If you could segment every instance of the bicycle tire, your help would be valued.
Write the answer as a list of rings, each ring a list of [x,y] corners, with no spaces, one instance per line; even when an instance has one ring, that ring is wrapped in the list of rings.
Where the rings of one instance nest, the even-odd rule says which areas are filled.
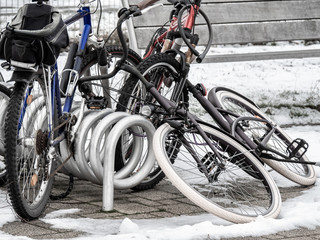
[[[11,203],[16,213],[23,219],[28,221],[38,218],[44,211],[46,207],[52,187],[53,177],[48,178],[54,169],[54,161],[49,162],[47,157],[49,148],[47,128],[48,124],[47,119],[47,111],[46,96],[43,85],[43,80],[38,79],[32,82],[16,82],[9,102],[7,114],[5,122],[5,156],[7,172],[7,187]],[[58,123],[56,101],[53,107],[55,113],[54,116],[52,130]],[[54,132],[54,137],[58,134]]]
[[[178,77],[181,67],[180,63],[173,57],[166,54],[155,54],[145,59],[138,67],[141,74],[145,76],[147,80],[155,80],[154,84],[155,84],[162,95],[170,98],[174,85],[165,86],[164,81],[159,81],[159,77],[151,77],[150,73],[157,74],[158,69],[161,77],[165,74],[167,74],[167,79],[170,79],[172,85],[179,77]],[[134,76],[130,76],[123,88],[117,106],[116,111],[125,111],[134,114],[140,114],[140,108],[136,106],[152,104],[150,105],[154,105],[155,101],[149,92],[148,94],[144,86],[138,78]],[[146,179],[132,189],[137,191],[151,189],[161,181],[165,176],[157,164],[156,162],[155,166]],[[116,157],[116,170],[120,169],[124,166],[126,157],[124,156],[128,150],[130,150],[128,146],[124,151],[123,147],[130,144],[123,144],[126,138],[122,137],[122,144],[117,146]],[[189,98],[187,89],[184,88],[181,97],[181,101],[187,109],[188,107]],[[151,120],[156,128],[161,124],[161,120],[155,116],[151,116]]]
[[[214,154],[197,130],[189,129],[185,131],[174,129],[169,124],[165,123],[156,130],[153,140],[153,149],[158,162],[168,178],[184,195],[194,203],[208,212],[228,221],[236,223],[244,223],[253,221],[259,216],[263,216],[267,218],[276,218],[280,212],[281,204],[281,197],[277,186],[274,181],[256,157],[240,143],[223,132],[218,129],[200,124],[200,126],[224,159],[225,163],[224,166],[219,166]],[[177,143],[181,144],[178,151],[172,151]],[[208,177],[205,176],[204,171],[201,166],[208,170]],[[174,162],[171,160],[174,152]],[[252,174],[247,174],[249,170]]]
[[[213,105],[235,113],[241,116],[252,116],[267,120],[275,125],[277,125],[252,102],[241,95],[227,88],[217,88],[211,90],[210,99]],[[274,170],[288,179],[300,185],[307,186],[314,184],[316,180],[316,176],[314,168],[312,165],[298,163],[280,162],[281,161],[272,160],[272,156],[276,157],[276,155],[268,151],[270,158],[265,155],[261,159]],[[291,139],[280,126],[276,126],[275,131],[268,143],[268,147],[287,155],[287,148],[292,141]],[[268,125],[261,122],[253,121],[249,121],[245,124],[250,124],[247,126],[242,128],[247,135],[259,145],[259,139],[269,130]],[[300,160],[305,162],[309,161],[306,155],[303,155]],[[291,160],[297,161],[297,158],[292,158]],[[233,120],[230,116],[228,122]]]
[[[6,87],[4,85],[0,84],[0,186],[4,185],[6,182],[6,172],[4,154],[4,125],[5,115],[7,108],[8,103],[10,98],[11,90],[10,90]]]

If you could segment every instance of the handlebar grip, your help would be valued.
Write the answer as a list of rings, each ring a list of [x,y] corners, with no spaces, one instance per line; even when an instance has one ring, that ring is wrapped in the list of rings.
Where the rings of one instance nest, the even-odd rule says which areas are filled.
[[[204,58],[201,58],[200,56],[196,58],[196,62],[199,63],[201,63],[203,59]]]

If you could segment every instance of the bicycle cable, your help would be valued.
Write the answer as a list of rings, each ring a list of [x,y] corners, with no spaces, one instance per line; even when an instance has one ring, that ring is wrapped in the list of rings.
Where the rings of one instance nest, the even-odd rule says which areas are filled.
[[[100,11],[98,12],[100,12],[99,15],[98,23],[97,28],[97,36],[99,36],[100,25],[102,17],[102,7],[101,0],[98,0],[98,2],[97,9],[99,4]]]

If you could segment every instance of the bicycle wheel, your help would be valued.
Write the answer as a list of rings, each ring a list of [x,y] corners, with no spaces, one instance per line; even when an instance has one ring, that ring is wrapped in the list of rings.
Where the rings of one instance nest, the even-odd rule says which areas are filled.
[[[5,116],[7,109],[11,92],[8,88],[3,85],[0,84],[0,186],[2,186],[6,181],[6,171],[5,167],[4,150],[4,126]]]
[[[180,80],[179,75],[181,68],[180,63],[172,57],[167,54],[158,54],[150,56],[139,65],[138,69],[146,79],[154,84],[162,95],[169,99],[171,98],[175,84]],[[141,109],[142,111],[143,106],[149,106],[153,108],[159,107],[155,100],[145,88],[141,81],[139,81],[137,77],[131,76],[130,77],[124,86],[121,92],[122,92],[117,105],[117,111],[125,111],[134,114],[142,114]],[[122,135],[121,142],[117,147],[116,165],[116,169],[121,169],[129,158],[132,144],[130,134],[131,133],[127,132]],[[143,180],[140,184],[133,188],[135,190],[142,190],[151,189],[163,179],[165,176],[156,162],[154,167],[146,179]],[[161,123],[161,116],[152,113],[148,118],[151,120],[155,127],[158,127]],[[184,89],[181,95],[180,100],[185,106],[187,109],[189,98],[187,89]],[[141,161],[136,170],[137,171],[144,161]]]
[[[39,78],[37,80],[28,83],[22,82],[16,82],[9,102],[7,114],[5,122],[5,156],[7,171],[7,186],[12,206],[16,212],[22,219],[31,220],[39,217],[45,209],[47,204],[52,187],[53,177],[49,177],[54,168],[53,161],[49,161],[49,155],[55,155],[56,153],[49,153],[49,145],[50,139],[48,131],[48,119],[47,115],[49,111],[44,86],[44,81]],[[52,129],[57,125],[58,119],[56,111],[54,110],[54,117],[51,128]],[[54,105],[52,109],[58,109]]]
[[[275,125],[273,121],[255,105],[239,94],[229,89],[223,88],[217,88],[210,91],[210,101],[217,107],[222,108],[243,117],[243,116],[256,117],[267,120]],[[274,158],[280,158],[275,153],[268,151],[263,151],[263,155],[262,160],[273,169],[285,177],[296,183],[306,186],[314,184],[316,180],[316,175],[313,166],[305,164],[288,162],[282,162],[271,159]],[[254,121],[245,121],[240,123],[241,128],[247,136],[248,136],[258,145],[266,134],[270,131],[270,126],[262,122]],[[287,156],[289,156],[288,148],[292,142],[291,138],[278,126],[276,126],[275,131],[271,138],[267,144],[268,147]],[[231,124],[236,118],[228,115],[226,118]],[[305,162],[309,161],[306,155],[303,155],[300,160]],[[294,157],[289,160],[298,161],[299,157]],[[294,148],[294,145],[290,147]]]
[[[200,124],[205,133],[224,161],[223,165],[221,163],[197,130],[193,129],[183,130],[185,131],[174,129],[168,124],[164,124],[157,129],[153,139],[153,146],[156,158],[161,168],[172,183],[188,198],[197,205],[210,213],[229,221],[236,223],[243,223],[252,221],[259,216],[263,216],[269,218],[274,218],[278,216],[281,206],[281,197],[278,189],[272,178],[253,154],[235,140],[219,130]]]
[[[88,53],[84,56],[81,67],[80,76],[96,76],[104,74],[113,70],[117,61],[122,57],[123,51],[121,47],[117,46],[106,46],[105,48],[107,56],[107,61],[108,63],[106,67],[101,67],[98,63],[98,59],[97,50],[89,48]],[[90,88],[93,93],[97,96],[102,96],[106,98],[108,102],[108,107],[114,109],[115,109],[120,93],[118,91],[122,88],[128,77],[127,73],[123,71],[119,71],[114,77],[107,80],[101,80],[91,81],[86,83]],[[137,66],[141,61],[141,57],[137,53],[130,49],[128,55],[127,64],[134,66]],[[66,92],[68,78],[62,78],[61,84],[61,88],[62,92]],[[75,97],[76,101],[81,99],[81,94],[77,89]]]

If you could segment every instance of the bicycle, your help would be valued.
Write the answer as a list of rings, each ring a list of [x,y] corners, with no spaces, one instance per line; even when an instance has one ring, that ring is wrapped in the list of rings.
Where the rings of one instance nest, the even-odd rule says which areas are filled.
[[[254,220],[259,216],[274,218],[278,215],[281,207],[281,199],[279,191],[274,181],[251,150],[245,147],[237,140],[220,129],[205,123],[188,112],[184,104],[171,101],[159,93],[158,84],[153,82],[136,69],[126,65],[120,65],[121,69],[127,71],[140,80],[140,85],[144,87],[146,93],[154,100],[152,104],[144,105],[134,104],[135,110],[140,109],[144,114],[148,111],[147,107],[152,106],[152,117],[158,120],[159,127],[153,139],[153,146],[158,163],[166,174],[184,195],[209,212],[229,221],[236,222],[246,222]],[[120,19],[124,19],[134,12],[137,16],[140,10],[133,8],[128,10],[124,9]],[[95,77],[82,77],[79,81],[80,85],[88,81],[95,80]],[[177,73],[185,73],[188,71],[181,71],[182,64],[178,63]],[[167,54],[156,55],[147,59],[156,58],[160,56],[171,57]],[[179,173],[186,175],[193,175],[189,180],[178,174]],[[126,43],[118,32],[122,46]],[[176,167],[188,167],[180,171],[175,170]],[[100,75],[99,79],[108,78],[108,75]],[[196,1],[196,9],[202,1]],[[189,160],[189,163],[184,164],[185,160]],[[140,99],[130,95],[135,100]],[[185,82],[181,81],[181,88]],[[194,182],[201,178],[201,182]],[[213,32],[209,29],[211,37]],[[200,55],[205,58],[205,53]],[[184,10],[189,9],[187,5]]]
[[[1,58],[8,61],[1,66],[13,70],[11,81],[15,81],[5,120],[5,155],[8,182],[7,187],[11,203],[15,211],[22,219],[29,220],[38,218],[45,210],[51,191],[55,173],[62,169],[72,156],[72,143],[76,129],[75,125],[77,121],[81,122],[85,105],[90,109],[100,109],[111,105],[115,97],[96,88],[96,82],[90,81],[78,88],[82,93],[82,108],[77,119],[71,112],[75,99],[79,77],[111,71],[109,88],[103,86],[103,90],[122,87],[115,84],[111,86],[111,80],[119,70],[116,63],[114,69],[109,69],[115,59],[121,57],[118,64],[135,65],[140,62],[140,57],[128,48],[125,53],[120,47],[105,46],[104,41],[95,38],[92,34],[90,5],[93,1],[81,0],[79,11],[63,21],[59,13],[41,0],[33,1],[37,4],[26,4],[19,13],[36,9],[36,13],[43,14],[37,7],[46,11],[43,18],[37,18],[35,23],[33,18],[38,16],[31,14],[21,22],[19,18],[24,14],[18,14],[12,23],[7,26],[0,44],[3,50],[0,54]],[[79,43],[72,44],[63,75],[60,89],[58,70],[56,62],[61,47],[67,47],[66,27],[81,19],[85,22]],[[69,143],[70,155],[65,159],[61,158],[60,145],[65,142]],[[26,55],[17,54],[22,47]],[[43,25],[37,29],[33,28],[39,24]],[[27,25],[31,20],[35,25]],[[13,50],[11,43],[17,48]],[[91,72],[92,68],[99,71]],[[48,48],[46,52],[42,50]],[[21,25],[14,22],[18,21]],[[90,51],[85,54],[86,50]],[[52,19],[51,23],[48,19]]]
[[[183,41],[196,56],[200,54],[193,48],[197,45],[189,42],[186,35],[180,30],[185,22],[193,22],[188,18],[182,19],[183,10],[189,1],[170,0],[169,2],[173,3],[175,9],[171,15],[170,29],[166,31],[160,27],[155,33],[149,44],[146,53],[147,58],[139,65],[139,70],[145,77],[151,81],[158,81],[158,87],[162,94],[176,102],[182,101],[186,105],[188,105],[188,92],[191,92],[197,101],[204,107],[206,111],[220,127],[231,134],[255,152],[259,158],[273,169],[290,180],[304,186],[308,186],[314,184],[316,180],[315,171],[311,165],[317,164],[309,161],[305,155],[307,148],[307,144],[304,140],[298,139],[292,141],[284,132],[284,131],[259,110],[255,104],[235,91],[223,88],[216,88],[210,91],[208,95],[210,103],[205,99],[206,91],[205,87],[198,83],[195,87],[191,82],[187,80],[187,74],[179,75],[179,71],[188,71],[184,63],[188,57],[179,57],[184,60],[182,64],[175,60],[175,56],[181,56],[180,49]],[[147,92],[140,84],[139,79],[133,77],[123,86],[123,93],[119,98],[117,109],[122,111],[126,110],[134,114],[141,113],[141,109],[137,106],[150,105]],[[151,178],[145,180],[145,188],[151,188],[159,182],[165,176],[161,173],[161,169],[155,166],[155,170],[150,174]],[[237,109],[234,108],[230,109],[231,101],[233,106],[238,105]],[[197,39],[192,41],[197,42],[198,36],[189,36]],[[162,54],[151,55],[154,53],[164,52],[166,54]],[[187,36],[193,30],[190,27]],[[178,82],[187,82],[183,85]],[[197,58],[200,63],[202,58]],[[190,53],[186,53],[191,58]],[[229,103],[225,103],[228,99]],[[252,118],[244,118],[249,116]],[[251,131],[255,128],[255,132]]]

